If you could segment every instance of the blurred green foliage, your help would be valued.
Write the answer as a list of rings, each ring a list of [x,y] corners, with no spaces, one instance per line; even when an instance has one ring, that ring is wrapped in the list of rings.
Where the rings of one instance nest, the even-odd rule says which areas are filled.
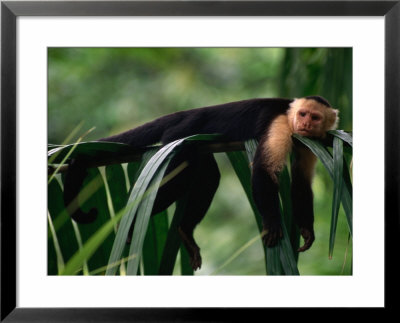
[[[340,129],[352,131],[352,48],[48,48],[48,133],[49,143],[62,143],[79,123],[84,122],[84,130],[96,127],[84,140],[92,140],[132,128],[165,114],[181,110],[258,97],[300,97],[308,95],[322,95],[336,108],[340,110]],[[202,249],[203,267],[197,274],[210,274],[237,250],[257,234],[257,227],[245,194],[225,155],[217,154],[222,176],[221,183],[208,214],[195,231],[195,237]],[[343,211],[340,212],[335,248],[332,261],[328,259],[328,245],[332,195],[332,181],[319,163],[313,185],[315,200],[315,222],[316,240],[312,248],[299,256],[299,269],[301,274],[341,274],[347,248],[347,261],[343,274],[351,274],[351,240],[348,244],[348,230]],[[222,269],[218,274],[265,274],[261,240],[251,246],[228,266]]]

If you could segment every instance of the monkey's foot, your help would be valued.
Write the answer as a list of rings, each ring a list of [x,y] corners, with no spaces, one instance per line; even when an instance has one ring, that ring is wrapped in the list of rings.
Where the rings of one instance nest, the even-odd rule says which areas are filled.
[[[314,231],[312,229],[300,228],[300,233],[304,240],[304,245],[298,249],[298,252],[303,252],[309,249],[313,243],[315,239]]]
[[[202,260],[200,253],[200,249],[196,243],[191,235],[189,235],[185,232],[179,227],[178,230],[182,240],[185,247],[188,252],[190,259],[190,264],[193,270],[196,271],[196,270],[201,268]]]
[[[264,245],[268,247],[272,247],[276,246],[282,237],[283,236],[282,231],[283,230],[279,227],[273,227],[269,228],[264,228],[263,232],[262,233],[262,238]]]
[[[202,261],[201,256],[199,250],[195,251],[192,256],[189,251],[190,260],[190,264],[193,270],[196,271],[196,270],[201,268]]]

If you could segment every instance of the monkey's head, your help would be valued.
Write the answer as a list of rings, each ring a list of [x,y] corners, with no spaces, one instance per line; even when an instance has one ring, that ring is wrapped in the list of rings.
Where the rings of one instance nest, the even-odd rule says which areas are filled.
[[[308,137],[323,138],[328,130],[336,129],[338,122],[338,110],[332,108],[328,102],[324,98],[317,96],[310,96],[304,98],[296,99],[291,103],[288,112],[289,125],[292,129],[293,133]]]

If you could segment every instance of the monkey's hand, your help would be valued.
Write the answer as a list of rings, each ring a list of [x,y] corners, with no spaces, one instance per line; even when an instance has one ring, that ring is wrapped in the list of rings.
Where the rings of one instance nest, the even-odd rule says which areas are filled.
[[[264,245],[268,247],[272,247],[276,246],[279,241],[282,237],[283,235],[282,230],[280,226],[271,226],[267,227],[264,227],[264,229],[262,233],[262,238]]]
[[[303,252],[309,249],[313,243],[315,239],[315,237],[313,229],[301,228],[300,229],[300,233],[304,240],[304,245],[298,249],[298,252]]]

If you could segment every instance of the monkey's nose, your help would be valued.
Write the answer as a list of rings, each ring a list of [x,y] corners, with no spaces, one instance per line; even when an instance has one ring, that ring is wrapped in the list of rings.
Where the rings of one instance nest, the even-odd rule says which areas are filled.
[[[309,124],[302,124],[302,129],[307,130],[309,130]]]

